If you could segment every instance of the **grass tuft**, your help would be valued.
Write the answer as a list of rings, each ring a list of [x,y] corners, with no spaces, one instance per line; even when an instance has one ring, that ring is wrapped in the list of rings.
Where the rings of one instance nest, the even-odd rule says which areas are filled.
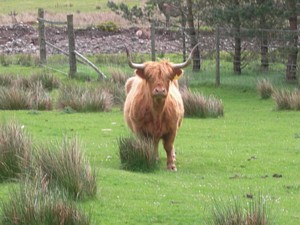
[[[181,88],[181,93],[183,100],[185,112],[185,116],[192,117],[196,117],[203,118],[212,117],[214,118],[219,117],[224,115],[224,107],[222,101],[213,96],[206,97],[199,93],[194,93],[185,88],[183,88],[182,90]]]
[[[59,88],[60,82],[60,81],[57,77],[50,73],[43,71],[42,73],[38,73],[34,74],[29,78],[31,84],[32,83],[36,83],[41,82],[42,85],[46,90],[51,91],[54,89],[55,89]]]
[[[20,185],[20,188],[14,188],[10,193],[9,199],[5,202],[1,202],[1,208],[2,208],[0,220],[0,224],[12,225],[19,224],[17,225],[41,224],[46,225],[61,224],[84,225],[90,224],[90,217],[76,207],[75,202],[70,202],[59,189],[51,190],[43,189],[39,183],[26,183]]]
[[[122,137],[118,139],[119,150],[121,163],[121,167],[126,170],[147,172],[155,170],[158,166],[157,162],[155,149],[152,140],[149,138],[126,137]]]
[[[23,88],[19,88],[11,86],[12,87],[4,87],[0,89],[0,109],[5,110],[12,110],[29,109],[28,96],[28,92]]]
[[[58,108],[63,109],[69,107],[76,111],[82,112],[91,111],[110,111],[113,105],[113,96],[109,93],[103,89],[85,86],[86,87],[79,86],[69,85],[65,85],[59,89],[60,91],[58,99]]]
[[[54,187],[58,186],[67,192],[72,199],[85,199],[89,197],[95,197],[97,190],[97,186],[95,173],[92,169],[89,163],[82,153],[82,148],[77,137],[73,138],[70,141],[66,136],[61,146],[52,144],[53,145],[46,147],[39,147],[36,157],[36,167],[41,169],[43,175],[42,177],[50,187]]]
[[[299,111],[300,109],[300,91],[298,90],[296,90],[292,92],[288,90],[275,90],[272,96],[277,106],[277,109],[280,110],[295,110]]]
[[[45,90],[43,86],[41,81],[37,81],[37,82],[30,83],[29,92],[29,98],[28,98],[30,109],[41,110],[51,110],[52,108],[52,102],[51,98]]]
[[[274,89],[271,83],[269,83],[271,82],[265,79],[263,79],[258,81],[256,87],[259,94],[262,100],[263,99],[269,99],[272,95],[274,91]]]
[[[18,178],[21,174],[26,172],[30,165],[31,159],[31,147],[32,149],[31,139],[20,124],[14,121],[11,121],[4,124],[0,125],[0,181],[5,181],[3,180]]]
[[[266,201],[261,195],[256,199],[252,199],[248,202],[246,207],[242,205],[240,201],[236,198],[227,203],[214,201],[214,204],[212,214],[213,215],[211,224],[216,225],[266,225],[272,224],[270,218],[269,211],[267,207]]]

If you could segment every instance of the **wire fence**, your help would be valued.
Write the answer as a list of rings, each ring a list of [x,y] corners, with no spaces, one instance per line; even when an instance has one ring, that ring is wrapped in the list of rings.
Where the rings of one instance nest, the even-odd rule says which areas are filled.
[[[230,28],[225,28],[219,27],[212,30],[206,31],[199,31],[196,35],[197,43],[200,43],[199,48],[199,58],[194,58],[194,60],[200,60],[201,68],[199,73],[199,77],[215,79],[216,83],[220,82],[220,76],[235,73],[234,69],[235,65],[240,65],[240,75],[253,74],[251,75],[275,77],[279,79],[287,79],[287,66],[293,67],[296,77],[300,77],[300,57],[297,53],[300,47],[300,31],[281,30],[271,29],[249,29],[241,28],[238,30]],[[171,53],[176,55],[184,60],[191,49],[191,37],[187,28],[178,28],[155,27],[155,33],[150,35],[155,47],[151,52],[160,58]],[[290,62],[289,58],[292,53],[296,54],[296,62]],[[240,52],[239,57],[236,57],[236,51]]]

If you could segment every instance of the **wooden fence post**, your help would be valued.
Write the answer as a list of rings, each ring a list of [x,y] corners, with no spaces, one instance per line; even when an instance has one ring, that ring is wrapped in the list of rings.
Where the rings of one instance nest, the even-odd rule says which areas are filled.
[[[39,38],[40,58],[40,64],[46,64],[46,49],[45,32],[45,25],[43,20],[44,18],[44,10],[41,8],[39,8],[38,11],[38,18],[41,18],[39,19],[38,20]]]
[[[70,79],[71,77],[72,79],[77,71],[76,61],[75,46],[75,37],[73,23],[73,15],[67,15],[67,28],[68,32],[69,50],[69,67],[70,65],[69,75]]]
[[[219,26],[217,26],[216,31],[216,37],[215,35],[216,41],[216,75],[215,86],[218,87],[220,86],[220,30]]]
[[[155,23],[156,22],[152,21],[151,26],[151,51],[152,61],[155,61],[156,60],[155,51]]]

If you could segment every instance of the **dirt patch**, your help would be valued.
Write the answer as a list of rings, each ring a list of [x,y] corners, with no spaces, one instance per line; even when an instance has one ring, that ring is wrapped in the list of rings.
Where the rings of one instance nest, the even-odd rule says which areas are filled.
[[[79,29],[75,30],[76,42],[76,49],[83,54],[117,53],[124,52],[124,45],[128,46],[133,52],[150,52],[151,46],[150,38],[140,37],[136,35],[138,28],[120,29],[114,32],[105,32],[95,28],[88,28],[86,29]],[[37,54],[39,50],[38,41],[38,30],[31,25],[27,24],[16,24],[8,26],[0,26],[0,54],[14,54],[18,53],[33,54]],[[156,43],[156,50],[159,52],[181,52],[182,45],[178,35],[176,32],[161,32],[157,34]],[[67,33],[67,29],[62,27],[47,27],[46,32],[46,40],[51,43],[64,50],[67,51],[68,47]],[[58,53],[57,50],[47,47],[47,54],[53,54]]]
[[[75,29],[76,45],[76,50],[82,54],[92,54],[115,53],[125,52],[124,47],[126,44],[132,52],[150,53],[151,49],[150,33],[148,30],[146,35],[139,35],[138,28],[132,28],[120,29],[114,32],[106,32],[92,27],[84,29]],[[15,54],[19,53],[28,54],[39,54],[38,35],[38,31],[35,23],[34,25],[22,23],[6,26],[0,26],[0,54]],[[182,36],[180,30],[176,31],[170,31],[166,29],[160,29],[156,31],[155,47],[156,45],[156,52],[162,55],[169,52],[181,54],[182,52]],[[47,26],[46,31],[46,40],[51,43],[67,52],[68,52],[68,46],[67,27],[55,27]],[[214,47],[215,43],[213,35],[206,35],[200,35],[199,40],[202,43],[200,47],[203,50],[211,51]],[[50,47],[47,47],[47,54],[56,54],[60,52]]]

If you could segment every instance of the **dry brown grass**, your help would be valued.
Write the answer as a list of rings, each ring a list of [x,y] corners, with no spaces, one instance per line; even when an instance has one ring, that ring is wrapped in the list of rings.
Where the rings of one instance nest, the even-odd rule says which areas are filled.
[[[124,27],[129,26],[129,22],[123,19],[121,16],[114,13],[110,11],[104,12],[100,11],[98,12],[86,12],[78,13],[74,14],[74,26],[77,27],[84,27],[96,25],[107,21],[111,21],[118,25],[120,26],[118,27]],[[37,11],[36,13],[32,12],[23,12],[25,13],[20,13],[16,16],[17,22],[21,22],[26,24],[37,25]],[[44,18],[55,21],[66,21],[66,17],[67,13],[59,13],[45,12],[45,14]],[[11,16],[7,15],[0,15],[0,24],[5,25],[11,25],[13,22]]]

